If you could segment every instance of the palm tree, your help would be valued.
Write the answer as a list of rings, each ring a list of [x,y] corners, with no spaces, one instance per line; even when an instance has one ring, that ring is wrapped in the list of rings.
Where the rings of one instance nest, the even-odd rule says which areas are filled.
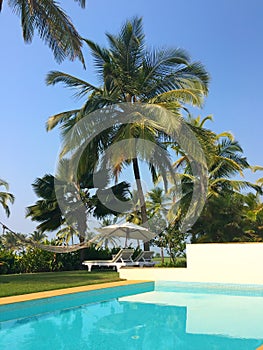
[[[7,182],[3,180],[0,179],[0,187],[3,187],[7,190],[5,191],[0,191],[0,203],[2,207],[3,207],[5,211],[7,216],[11,215],[10,214],[10,210],[8,204],[9,201],[12,205],[13,204],[15,199],[14,195],[8,192],[9,186]]]
[[[232,134],[228,132],[217,134],[203,127],[205,121],[211,120],[210,115],[202,120],[199,117],[195,119],[191,119],[190,123],[194,126],[195,130],[201,129],[201,132],[197,132],[197,137],[198,137],[206,156],[208,171],[208,185],[207,198],[214,196],[224,195],[226,191],[240,191],[247,188],[253,189],[256,191],[261,192],[261,186],[244,180],[236,180],[232,178],[238,175],[242,177],[244,176],[244,170],[248,169],[253,170],[254,167],[250,166],[247,160],[243,155],[243,150],[239,143],[234,138]],[[176,169],[181,168],[183,171],[181,175],[185,191],[185,193],[191,194],[192,182],[193,181],[190,164],[187,154],[175,144],[170,147],[181,155],[173,165]]]
[[[58,242],[61,243],[68,245],[71,240],[72,245],[73,243],[74,245],[74,236],[78,236],[78,234],[76,230],[70,226],[67,225],[63,227],[56,233],[57,239]]]
[[[91,196],[89,190],[95,188],[91,181],[92,181],[92,175],[85,173],[86,179],[80,182],[81,187],[80,190],[85,211],[82,216],[80,222],[73,220],[70,228],[66,221],[65,217],[60,208],[55,187],[55,179],[53,175],[47,174],[41,178],[37,178],[33,185],[32,184],[35,193],[40,198],[34,205],[28,206],[26,216],[31,218],[31,220],[41,223],[37,227],[39,233],[56,231],[59,228],[58,234],[61,238],[65,238],[67,242],[72,235],[77,235],[82,243],[88,234],[86,231],[87,227],[87,216],[92,213],[98,218],[102,218],[108,215],[115,214],[114,210],[110,209],[110,203],[106,202],[107,207],[101,204],[96,193]],[[61,191],[68,201],[68,210],[72,215],[79,210],[77,202],[75,199],[79,192],[69,192],[64,184],[61,184]],[[110,188],[120,200],[125,201],[129,193],[129,185],[123,182]],[[100,191],[107,199],[107,193],[108,189],[100,189]],[[75,220],[77,216],[75,215]]]
[[[164,195],[164,191],[161,187],[156,187],[147,193],[147,208],[151,215],[152,216],[157,215],[155,214],[160,213],[164,216],[166,216],[168,212],[168,208],[170,205],[171,199],[168,197]]]
[[[216,242],[255,242],[262,241],[263,237],[262,203],[258,200],[258,196],[251,193],[246,194],[226,192],[225,194],[218,197],[212,197],[208,200],[201,216],[191,230],[193,243]]]
[[[48,236],[44,233],[37,230],[34,231],[34,232],[30,234],[29,238],[32,242],[37,243],[42,243],[47,237]]]
[[[173,165],[176,170],[178,178],[181,178],[181,193],[178,193],[177,186],[172,186],[169,190],[174,202],[168,212],[168,218],[171,222],[173,218],[177,217],[179,221],[179,232],[180,230],[180,224],[188,213],[189,207],[194,221],[198,218],[201,215],[200,219],[195,224],[193,222],[187,231],[191,233],[194,241],[198,235],[207,225],[203,224],[206,219],[209,224],[211,220],[211,226],[216,225],[216,219],[212,217],[219,212],[217,204],[221,202],[223,207],[227,205],[228,201],[223,197],[229,197],[230,202],[231,196],[240,195],[243,189],[252,189],[259,193],[262,193],[262,189],[259,183],[253,183],[244,180],[235,179],[236,175],[244,176],[243,172],[247,169],[254,170],[255,167],[250,166],[247,160],[243,155],[243,151],[240,145],[229,132],[225,132],[217,134],[208,129],[203,128],[205,121],[213,119],[209,116],[202,120],[198,117],[194,119],[189,116],[189,124],[199,141],[206,157],[207,165],[207,189],[204,209],[202,214],[197,211],[194,205],[190,205],[192,202],[195,179],[192,172],[190,160],[188,154],[176,143],[169,143],[169,145],[175,152],[178,157],[176,161]]]
[[[1,242],[5,249],[6,249],[13,252],[18,252],[24,249],[25,245],[26,237],[24,234],[18,233],[14,234],[14,233],[10,231],[6,231],[1,237]]]
[[[62,225],[65,221],[58,204],[54,187],[54,178],[51,174],[47,174],[41,178],[37,178],[32,186],[35,193],[40,199],[33,205],[27,207],[26,212],[26,217],[31,217],[31,220],[41,223],[37,226],[37,230],[42,233],[46,231],[54,231]]]
[[[243,195],[243,201],[244,203],[242,221],[244,235],[240,238],[244,241],[263,242],[263,204],[261,199],[259,193],[254,194],[250,192],[250,193]]]
[[[167,200],[170,200],[164,194],[164,190],[159,187],[153,189],[147,193],[147,201],[146,203],[148,216],[151,218],[150,223],[150,229],[154,232],[158,233],[159,237],[154,240],[154,243],[160,248],[161,252],[161,261],[164,265],[164,249],[167,245],[167,240],[165,239],[166,233],[166,229],[169,225],[167,218],[168,209],[167,204],[168,204]]]
[[[195,225],[191,228],[192,240],[194,243],[199,236],[204,241],[230,241],[242,235],[242,231],[244,224],[237,218],[242,216],[243,222],[245,213],[243,209],[245,196],[241,191],[245,189],[254,189],[259,195],[263,192],[260,183],[253,183],[248,181],[235,179],[236,176],[244,177],[243,170],[253,170],[260,167],[252,167],[243,155],[243,151],[240,145],[229,132],[225,132],[217,134],[208,129],[204,129],[204,122],[212,118],[209,116],[202,120],[198,117],[189,121],[196,129],[200,128],[209,139],[209,143],[203,146],[203,142],[202,135],[199,140],[205,151],[208,168],[208,183],[206,203],[203,212]],[[177,169],[181,168],[182,189],[183,195],[179,200],[182,211],[183,213],[188,206],[192,195],[194,178],[193,178],[189,160],[187,155],[176,145],[171,147],[182,156],[173,164]],[[199,137],[203,133],[197,133]]]
[[[200,107],[204,97],[208,92],[209,76],[200,62],[191,62],[188,54],[182,49],[147,50],[145,46],[145,38],[142,25],[142,19],[137,17],[126,22],[118,35],[107,34],[109,48],[104,48],[89,40],[84,39],[92,51],[98,76],[103,85],[97,87],[83,80],[62,72],[54,71],[49,73],[46,80],[48,85],[54,85],[61,82],[67,87],[76,89],[78,97],[85,97],[86,100],[82,108],[60,113],[49,118],[47,125],[48,131],[61,124],[64,136],[81,119],[95,110],[118,103],[144,103],[156,105],[169,110],[172,114],[172,119],[165,120],[168,131],[174,121],[180,119],[180,108],[186,108],[185,103]],[[125,139],[133,138],[135,141],[141,139],[153,142],[162,149],[167,158],[159,156],[159,164],[161,169],[165,173],[169,156],[161,141],[168,136],[161,125],[145,117],[140,120],[131,124],[115,125],[112,129],[108,129],[93,141],[89,148],[93,150],[94,160],[98,160],[101,149]],[[142,189],[138,155],[128,161],[120,157],[113,166],[113,174],[117,177],[122,170],[124,164],[132,164],[134,176],[136,180],[138,195],[140,200],[142,220],[143,224],[147,222],[147,215],[144,195]],[[143,148],[139,148],[139,141],[135,146],[142,159],[148,162],[153,176],[156,178],[156,168]],[[167,163],[161,164],[164,159]],[[165,118],[160,114],[159,118]]]
[[[101,248],[104,244],[104,249],[108,249],[108,247],[109,245],[114,247],[118,246],[118,239],[110,236],[108,237],[102,237],[96,240],[96,248]],[[101,223],[101,227],[105,227],[111,225],[116,224],[117,220],[117,216],[113,217],[107,216],[109,217],[104,217]],[[92,235],[94,236],[90,238],[92,238],[96,235]]]
[[[242,189],[251,188],[261,193],[261,188],[259,185],[243,180],[234,180],[230,178],[239,175],[243,177],[244,176],[243,171],[246,169],[252,169],[248,162],[246,158],[242,156],[243,151],[238,141],[227,138],[223,138],[218,141],[217,146],[217,151],[209,165],[209,188],[208,197],[217,196],[226,191],[241,191]]]
[[[34,32],[37,31],[40,37],[51,49],[57,62],[62,62],[67,56],[71,61],[78,57],[84,65],[84,59],[81,51],[82,45],[82,40],[70,19],[60,6],[58,2],[54,0],[9,0],[8,5],[12,8],[14,12],[20,16],[21,20],[21,25],[23,34],[23,38],[26,43],[32,43]],[[74,0],[84,9],[86,0]],[[1,11],[4,0],[0,0],[0,13]]]

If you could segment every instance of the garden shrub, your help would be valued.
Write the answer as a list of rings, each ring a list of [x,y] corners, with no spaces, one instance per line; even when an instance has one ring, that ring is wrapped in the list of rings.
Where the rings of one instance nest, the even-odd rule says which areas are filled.
[[[26,247],[23,251],[16,253],[4,249],[0,250],[0,274],[25,273],[44,272],[61,271],[78,270],[83,268],[81,257],[81,251],[79,251],[68,253],[55,253],[32,247]],[[120,248],[108,249],[96,249],[94,245],[85,249],[84,250],[84,254],[85,260],[96,260],[111,259],[112,255],[117,253]]]

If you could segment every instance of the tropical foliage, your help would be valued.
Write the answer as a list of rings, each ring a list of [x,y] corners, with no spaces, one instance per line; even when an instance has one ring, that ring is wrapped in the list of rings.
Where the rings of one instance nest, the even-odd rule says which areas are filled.
[[[15,235],[11,232],[7,231],[4,235],[1,236],[0,243],[0,274],[13,273],[21,273],[59,271],[78,270],[82,268],[81,262],[85,259],[110,259],[112,253],[114,254],[115,250],[112,252],[108,249],[98,249],[94,246],[90,246],[84,250],[69,253],[59,254],[37,248],[28,244],[25,244],[24,236],[19,240],[19,235]],[[49,241],[40,233],[33,233],[28,238],[32,239],[34,242],[39,241],[46,245],[52,245],[56,244],[56,241]]]
[[[63,254],[38,249],[39,244],[68,247],[73,244],[75,237],[81,242],[88,241],[92,236],[90,221],[93,216],[102,221],[102,225],[108,225],[116,221],[119,216],[125,216],[126,220],[138,224],[147,224],[152,232],[156,232],[156,238],[150,243],[160,248],[162,263],[167,252],[174,266],[185,257],[185,242],[263,242],[263,205],[260,198],[263,180],[254,183],[244,180],[245,171],[262,170],[262,167],[251,167],[239,143],[229,131],[218,134],[205,127],[205,122],[212,120],[211,116],[192,118],[188,107],[201,107],[208,93],[209,75],[201,62],[193,62],[187,52],[177,48],[150,50],[146,47],[142,19],[136,17],[125,22],[118,35],[106,34],[108,46],[103,47],[88,39],[83,39],[91,51],[99,83],[97,87],[85,80],[60,71],[51,71],[45,80],[49,86],[61,83],[66,87],[75,89],[75,95],[85,100],[81,107],[50,116],[47,122],[48,131],[60,126],[63,142],[60,162],[55,176],[48,174],[36,179],[33,188],[38,198],[35,204],[27,207],[27,217],[38,223],[37,230],[27,237],[7,230],[1,237],[0,246],[1,272],[14,272],[54,271],[80,268],[83,258],[109,258],[113,252],[108,249],[115,243],[108,240],[73,253]],[[24,40],[31,41],[35,29],[51,48],[57,60],[80,58],[84,62],[81,52],[81,40],[74,27],[55,1],[13,1],[9,3],[21,15]],[[198,155],[196,148],[201,148],[206,164],[205,170],[207,183],[205,203],[201,214],[192,225],[182,230],[182,224],[192,203],[196,181],[192,165],[193,155]],[[169,131],[185,124],[191,138],[192,148],[185,149],[178,140],[172,138]],[[141,182],[141,163],[147,164],[155,188],[144,194]],[[1,179],[0,184],[6,191],[0,192],[0,203],[9,216],[9,206],[14,200],[14,196],[8,192],[8,184]],[[130,185],[126,182],[118,182],[123,169],[131,167],[137,186],[137,191],[130,193]],[[121,214],[115,207],[112,192],[123,205],[127,204],[128,213]],[[52,26],[57,19],[65,21],[55,33]],[[52,241],[47,240],[46,232],[56,232],[56,239]],[[111,125],[109,111],[114,111],[117,121]],[[137,114],[130,112],[127,105],[138,106]],[[48,12],[53,20],[47,23],[44,18]],[[75,0],[84,7],[85,1]],[[85,143],[87,137],[91,137],[89,143]],[[101,180],[97,184],[96,176]],[[176,174],[176,182],[172,181]]]
[[[121,113],[119,107],[120,123],[109,127],[93,138],[83,151],[78,165],[76,182],[73,187],[78,190],[69,196],[67,191],[62,191],[67,198],[75,198],[80,196],[86,207],[82,215],[85,219],[84,223],[68,227],[61,213],[52,218],[52,209],[56,208],[57,202],[52,204],[48,202],[52,196],[28,208],[28,214],[34,220],[42,222],[38,227],[41,231],[44,224],[52,223],[49,229],[60,228],[58,235],[64,244],[68,244],[75,233],[87,231],[86,220],[89,215],[94,215],[98,218],[107,218],[110,214],[119,214],[107,211],[100,212],[100,200],[95,196],[90,197],[90,191],[93,187],[89,180],[94,172],[104,172],[110,166],[103,188],[108,187],[111,177],[118,181],[119,175],[126,166],[132,166],[138,190],[133,193],[134,210],[128,215],[127,220],[137,223],[144,223],[149,219],[150,228],[161,233],[154,243],[162,249],[166,249],[173,260],[184,254],[185,242],[192,237],[199,236],[192,231],[182,232],[181,223],[185,216],[193,194],[194,178],[191,167],[191,158],[176,140],[172,140],[162,126],[165,121],[168,131],[174,120],[182,120],[183,111],[188,111],[185,122],[196,137],[204,153],[207,162],[208,180],[207,202],[203,214],[214,200],[237,194],[247,187],[261,193],[261,187],[248,181],[236,179],[237,175],[243,176],[243,171],[251,168],[239,144],[230,133],[217,134],[204,127],[205,122],[211,120],[211,116],[193,119],[187,109],[187,105],[201,107],[208,90],[209,76],[200,62],[191,62],[189,55],[182,49],[173,49],[147,50],[141,18],[135,18],[125,22],[121,30],[117,35],[107,34],[108,47],[102,47],[90,40],[84,39],[92,53],[97,74],[101,85],[96,86],[84,80],[63,72],[55,71],[49,73],[46,80],[48,85],[62,84],[66,87],[75,89],[77,97],[84,98],[84,105],[80,108],[64,112],[51,116],[47,123],[47,131],[60,125],[65,143],[61,156],[61,165],[64,161],[64,170],[68,168],[64,156],[70,152],[74,153],[80,139],[76,136],[81,133],[80,128],[75,128],[80,121],[99,109],[103,110],[109,106],[127,102],[134,105],[142,102],[155,106],[160,106],[168,111],[170,119],[160,120],[164,117],[161,113],[155,121],[145,115],[131,123],[121,122]],[[160,178],[164,184],[164,188],[157,188],[149,192],[146,201],[142,189],[139,159],[148,163],[154,183]],[[126,158],[115,145],[131,138],[136,140],[136,156]],[[150,141],[163,151],[155,164],[138,140]],[[176,198],[177,194],[173,187],[167,188],[171,171],[175,171],[181,180],[182,188],[181,197]],[[111,146],[112,148],[110,165],[102,154]],[[49,221],[45,222],[45,218],[38,215],[39,208],[42,215],[46,203],[47,204]],[[97,114],[97,123],[102,124],[106,113]],[[175,159],[172,170],[169,166],[171,159]],[[169,189],[170,195],[163,197],[164,191]],[[37,193],[43,198],[43,193]],[[89,132],[88,126],[84,131]],[[101,164],[99,169],[96,164]],[[123,112],[127,112],[123,106]]]
[[[8,192],[9,188],[9,186],[7,182],[3,180],[0,179],[0,200],[0,204],[8,217],[10,215],[10,211],[9,204],[13,204],[15,199],[14,195]],[[2,187],[3,189],[2,191],[1,189]]]
[[[74,26],[69,17],[61,7],[57,1],[51,0],[11,0],[5,1],[20,18],[22,30],[23,38],[26,43],[31,43],[36,30],[41,39],[47,44],[52,51],[57,62],[62,62],[66,57],[73,61],[77,57],[84,65],[84,59],[81,51],[82,45],[81,37]],[[83,8],[85,7],[85,0],[73,0],[76,2]],[[0,0],[0,13],[1,11],[4,0]]]
[[[258,195],[251,193],[244,195],[237,193],[227,193],[223,196],[210,198],[201,216],[191,230],[192,238],[193,243],[197,242],[201,243],[210,242],[263,242],[263,225],[262,204],[259,200]]]
[[[90,190],[94,189],[91,174],[85,173],[85,179],[80,181],[79,188],[73,190],[58,180],[57,191],[55,189],[55,179],[53,175],[46,174],[44,177],[36,179],[33,188],[36,194],[40,198],[35,204],[28,207],[26,216],[39,223],[37,227],[40,233],[57,231],[57,236],[61,243],[68,245],[76,235],[81,242],[89,240],[90,234],[88,224],[88,218],[93,215],[99,218],[103,218],[116,212],[111,209],[110,201],[107,202],[107,195],[108,191],[112,190],[115,196],[124,202],[128,200],[129,196],[129,185],[123,181],[117,185],[109,187],[109,189],[101,188],[96,188],[96,193],[92,195]],[[63,213],[59,207],[58,196],[62,196],[68,206]],[[98,190],[106,200],[104,204],[99,201],[97,194]],[[66,220],[65,215],[72,217],[71,226]],[[79,193],[81,193],[81,206],[76,199]],[[101,185],[106,187],[107,182]]]
[[[210,151],[207,153],[207,147],[203,147],[207,159],[208,177],[207,199],[202,213],[195,224],[184,234],[180,229],[180,224],[186,212],[189,205],[193,190],[193,183],[194,179],[188,157],[177,145],[170,144],[171,148],[177,152],[178,158],[174,164],[174,166],[180,173],[182,185],[182,194],[178,201],[176,201],[177,211],[170,223],[164,230],[156,244],[162,244],[173,259],[173,248],[176,254],[183,253],[186,240],[193,242],[221,242],[244,241],[262,241],[262,204],[260,200],[260,194],[262,194],[261,182],[255,183],[243,180],[244,174],[244,170],[255,170],[243,155],[243,151],[239,143],[235,140],[231,134],[225,132],[218,135],[208,129],[204,129],[204,121],[212,119],[209,117],[202,120],[199,118],[189,120],[195,127],[203,129],[205,135],[210,135],[209,146]],[[161,202],[160,197],[156,200],[159,216],[160,210],[164,207],[157,204]],[[256,191],[254,193],[247,193],[243,191],[248,189]],[[173,199],[173,188],[170,188],[170,194]],[[156,191],[161,197],[161,190]],[[199,138],[203,133],[197,133]],[[236,177],[241,175],[241,180]],[[202,144],[202,137],[199,142]],[[150,199],[154,198],[151,194]]]
[[[157,175],[157,171],[162,173],[164,180],[169,166],[169,155],[161,140],[169,137],[163,127],[164,123],[168,129],[173,127],[173,119],[177,120],[181,118],[179,111],[188,104],[200,107],[208,91],[209,76],[202,64],[198,62],[192,62],[187,52],[181,49],[174,49],[148,50],[146,46],[141,17],[126,21],[118,35],[107,34],[108,48],[102,47],[90,40],[85,40],[92,52],[98,77],[102,84],[101,86],[95,86],[84,80],[75,77],[69,74],[57,71],[50,72],[47,77],[47,85],[62,83],[67,87],[76,89],[76,95],[85,98],[85,102],[82,108],[60,113],[49,118],[47,125],[48,131],[61,124],[64,138],[67,138],[67,134],[81,119],[94,111],[108,106],[126,102],[132,104],[142,102],[163,107],[171,112],[171,121],[166,116],[158,115],[164,120],[154,121],[144,115],[140,119],[130,123],[125,122],[117,124],[109,128],[96,137],[87,147],[86,154],[95,154],[92,160],[87,157],[81,161],[88,162],[90,166],[97,163],[103,151],[111,145],[115,145],[129,139],[149,141],[158,146],[156,150],[162,150],[162,156],[159,154],[158,163],[153,164],[152,152],[147,152],[143,143],[137,142],[130,147],[130,154],[132,149],[136,147],[136,155],[128,157],[122,154],[111,158],[112,175],[117,180],[124,167],[131,164],[136,182],[141,211],[142,223],[147,222],[147,215],[145,201],[141,183],[141,177],[139,165],[139,159],[147,162],[154,180]],[[76,147],[76,143],[63,150],[62,155]],[[117,154],[116,147],[113,154]]]

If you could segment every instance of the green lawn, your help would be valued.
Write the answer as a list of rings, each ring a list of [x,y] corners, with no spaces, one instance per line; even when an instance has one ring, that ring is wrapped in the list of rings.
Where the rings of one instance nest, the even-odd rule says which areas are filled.
[[[174,267],[182,267],[186,266],[186,258],[176,258],[176,263]],[[168,257],[164,257],[164,264],[165,266],[169,266],[170,262],[171,264],[171,259]],[[159,257],[157,258],[153,258],[153,261],[157,262],[157,267],[160,266],[161,268],[162,261],[161,263],[161,258]]]
[[[103,283],[107,282],[120,281],[118,273],[113,271],[102,271],[89,273],[81,270],[81,271],[52,272],[42,273],[7,275],[0,275],[0,297],[12,296],[36,292],[51,290],[95,284]]]

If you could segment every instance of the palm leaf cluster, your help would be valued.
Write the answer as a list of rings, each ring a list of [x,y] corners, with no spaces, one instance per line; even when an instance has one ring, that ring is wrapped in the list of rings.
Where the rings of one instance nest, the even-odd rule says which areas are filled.
[[[13,204],[15,199],[14,195],[8,192],[9,188],[9,186],[7,182],[1,179],[0,180],[0,188],[2,187],[5,189],[0,191],[0,204],[3,208],[4,209],[7,216],[11,215],[10,214],[10,212],[9,203],[12,204]]]
[[[53,85],[61,83],[66,87],[75,90],[75,96],[86,99],[81,108],[64,112],[51,116],[47,122],[47,130],[51,130],[60,124],[64,141],[62,157],[75,150],[82,142],[81,137],[85,137],[95,131],[88,124],[93,124],[92,112],[97,111],[95,129],[101,125],[107,125],[107,115],[104,108],[121,103],[129,103],[138,105],[140,118],[130,113],[130,118],[127,119],[128,110],[122,105],[114,111],[117,122],[101,131],[82,152],[82,158],[79,163],[84,169],[86,164],[92,169],[101,159],[102,169],[108,167],[113,170],[111,174],[117,181],[119,175],[127,165],[132,165],[140,202],[143,222],[147,222],[145,202],[140,181],[139,159],[147,162],[154,181],[157,179],[158,173],[161,173],[166,187],[167,181],[166,176],[167,170],[171,171],[170,158],[167,148],[163,141],[169,139],[168,131],[183,126],[181,110],[186,109],[188,104],[200,107],[208,91],[209,76],[202,64],[198,62],[192,62],[188,53],[180,48],[147,49],[143,28],[142,19],[136,17],[125,22],[118,35],[106,33],[108,47],[102,47],[90,40],[85,39],[94,59],[94,64],[100,86],[95,86],[84,80],[63,72],[53,71],[48,74],[46,79],[47,85]],[[103,158],[102,154],[111,145],[115,145],[110,157]],[[140,140],[144,140],[156,146],[154,150],[146,147]],[[152,110],[143,110],[142,103],[157,107]],[[117,146],[124,140],[130,144],[126,149]],[[79,124],[82,119],[86,119],[88,123],[83,122],[81,131]],[[86,135],[81,135],[84,128]],[[136,150],[137,154],[132,153]]]
[[[208,197],[215,196],[224,195],[226,191],[231,192],[235,191],[239,192],[245,189],[252,189],[260,193],[262,190],[260,184],[256,184],[245,180],[233,179],[239,177],[244,177],[244,170],[249,170],[253,171],[254,168],[248,163],[247,158],[243,156],[243,150],[238,141],[234,139],[233,135],[228,132],[224,132],[217,135],[216,133],[208,129],[204,128],[204,121],[212,119],[208,117],[201,121],[200,118],[192,119],[190,122],[196,130],[201,130],[195,133],[202,147],[206,156],[208,175]],[[174,164],[174,167],[181,171],[181,175],[185,188],[189,187],[187,192],[191,192],[190,189],[192,186],[193,179],[189,158],[179,146],[177,144],[170,146],[180,156]]]
[[[54,187],[54,175],[47,174],[42,178],[37,178],[32,186],[36,194],[40,199],[33,205],[27,208],[26,216],[31,218],[32,220],[41,223],[36,227],[40,232],[51,231],[55,230],[63,224],[65,220],[62,215],[61,211],[58,204]]]
[[[66,186],[68,185],[60,180],[62,179],[55,179],[53,175],[47,174],[41,178],[37,178],[33,186],[34,191],[40,199],[33,205],[27,207],[26,217],[31,217],[32,220],[41,223],[36,227],[40,233],[47,231],[54,231],[58,230],[58,237],[68,245],[71,237],[75,235],[79,237],[81,242],[84,241],[87,235],[87,220],[88,216],[93,215],[98,218],[102,218],[108,215],[116,214],[111,204],[111,198],[109,195],[112,191],[119,200],[124,202],[128,200],[129,196],[129,185],[123,182],[108,188],[99,188],[93,196],[88,190],[95,189],[91,182],[88,183],[88,179],[93,177],[88,175],[85,181],[80,181],[80,186],[79,190],[75,188],[73,189]],[[59,197],[64,196],[64,202],[67,206],[64,212],[61,211]],[[80,193],[82,197],[80,201],[76,200]],[[65,215],[71,224],[70,226],[66,221]],[[98,199],[103,197],[104,199],[103,203]],[[98,192],[100,192],[100,196],[98,197]],[[55,189],[55,181],[57,187]]]
[[[82,47],[82,41],[81,37],[74,26],[69,17],[61,7],[57,1],[51,0],[8,0],[7,3],[12,8],[14,13],[20,17],[23,36],[24,41],[28,43],[32,42],[35,31],[37,31],[39,36],[49,47],[53,52],[55,58],[58,63],[62,62],[66,58],[73,60],[77,58],[84,64],[84,60],[81,49]],[[74,0],[83,8],[85,7],[85,0]],[[0,11],[2,10],[3,0],[0,0]]]
[[[201,243],[208,242],[263,242],[263,225],[262,204],[259,198],[259,195],[251,193],[243,194],[236,192],[226,192],[224,196],[212,197],[208,200],[203,212],[201,216],[191,230],[192,240],[193,243],[197,242]]]
[[[209,76],[202,64],[198,62],[191,62],[190,57],[187,52],[179,48],[175,49],[147,50],[142,24],[142,19],[137,17],[126,22],[118,35],[106,34],[109,46],[108,48],[102,47],[90,40],[84,39],[90,49],[94,59],[94,64],[98,79],[102,85],[97,87],[84,80],[63,72],[53,71],[48,74],[46,80],[48,85],[63,83],[66,87],[75,89],[77,97],[85,97],[86,101],[81,109],[58,114],[49,118],[47,125],[49,131],[59,124],[65,129],[70,120],[76,121],[84,115],[107,105],[122,102],[139,102],[158,104],[177,111],[182,105],[187,104],[202,106],[204,96],[208,93]]]
[[[179,199],[175,190],[170,186],[171,209],[160,215],[160,220],[167,220],[167,215],[173,215],[173,224],[166,229],[169,235],[179,232],[179,228],[192,197],[195,181],[191,167],[191,159],[201,159],[196,148],[201,148],[207,164],[208,190],[208,199],[240,191],[246,187],[261,192],[260,186],[241,180],[232,180],[237,175],[243,176],[243,170],[251,168],[246,158],[242,155],[243,151],[238,142],[228,132],[217,135],[211,130],[204,128],[204,123],[212,117],[193,119],[188,111],[187,105],[201,107],[208,92],[209,76],[201,62],[192,62],[188,53],[180,48],[148,49],[143,30],[142,19],[136,17],[126,22],[117,35],[106,33],[108,47],[103,47],[85,38],[93,57],[95,70],[99,82],[98,86],[63,72],[53,71],[48,74],[46,79],[47,85],[55,85],[59,83],[75,91],[75,96],[85,100],[81,108],[63,112],[51,116],[47,122],[47,131],[60,125],[64,142],[61,157],[63,162],[64,157],[71,154],[71,161],[78,160],[76,183],[84,202],[90,200],[87,190],[89,186],[89,174],[99,172],[109,175],[103,186],[104,191],[110,178],[115,178],[116,183],[124,168],[132,166],[137,186],[137,210],[129,215],[130,219],[145,222],[150,212],[142,192],[139,159],[147,162],[154,182],[161,178],[167,191],[171,174],[176,172],[182,183],[182,194]],[[89,144],[85,145],[85,139],[100,130]],[[137,114],[127,107],[125,102],[138,107]],[[108,111],[113,111],[115,123],[111,125]],[[173,129],[179,130],[174,140],[169,131]],[[98,217],[106,216],[108,211],[102,211],[103,215],[99,216],[93,208],[92,214]],[[155,203],[154,215],[163,210]],[[171,166],[172,154],[177,156],[175,163]],[[189,119],[181,118],[186,111]],[[149,148],[143,140],[155,146]],[[96,208],[100,205],[97,197]],[[196,213],[193,207],[191,216]],[[181,244],[181,238],[175,245]],[[145,110],[143,103],[148,104]],[[114,104],[117,108],[111,109]],[[96,121],[93,117],[96,112]],[[162,195],[156,192],[157,197]]]

